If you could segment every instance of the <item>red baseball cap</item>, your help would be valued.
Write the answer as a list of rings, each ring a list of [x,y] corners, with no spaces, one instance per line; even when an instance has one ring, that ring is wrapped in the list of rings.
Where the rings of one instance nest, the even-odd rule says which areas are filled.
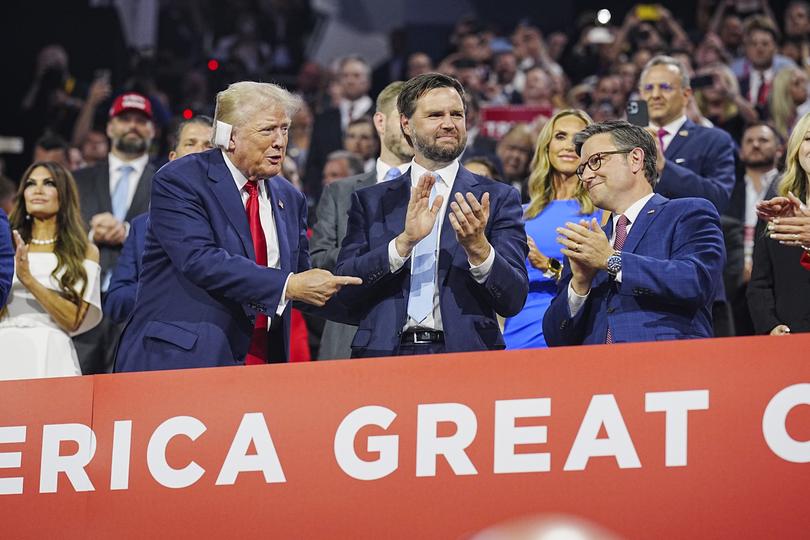
[[[109,111],[109,117],[111,118],[129,110],[135,110],[140,112],[147,116],[150,120],[153,118],[152,107],[150,100],[142,94],[130,92],[122,94],[115,98]]]

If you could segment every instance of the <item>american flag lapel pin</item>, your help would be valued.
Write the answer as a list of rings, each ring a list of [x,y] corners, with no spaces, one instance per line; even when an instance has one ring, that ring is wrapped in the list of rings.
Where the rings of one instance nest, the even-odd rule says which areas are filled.
[[[648,210],[647,214],[650,215],[648,214],[653,214],[655,213],[655,209],[652,209]]]
[[[686,130],[681,130],[680,132],[679,130],[679,135],[683,137],[687,137],[689,134],[690,133]]]
[[[284,209],[284,205],[283,201],[279,200],[278,203],[279,207],[282,209]]]

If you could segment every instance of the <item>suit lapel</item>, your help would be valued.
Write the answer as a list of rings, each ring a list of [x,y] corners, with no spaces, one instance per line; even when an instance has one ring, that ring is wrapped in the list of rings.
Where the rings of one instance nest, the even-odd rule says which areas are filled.
[[[660,208],[666,201],[665,197],[655,194],[644,206],[632,226],[621,251],[634,252],[641,239],[650,225],[657,217],[660,213]]]
[[[391,180],[387,182],[388,188],[382,198],[382,208],[386,225],[386,229],[398,234],[404,230],[408,202],[410,199],[410,168],[406,173],[396,179]]]
[[[239,191],[233,178],[225,163],[221,151],[215,150],[209,156],[209,166],[208,173],[212,189],[227,218],[236,230],[243,246],[243,250],[250,260],[255,260],[255,254],[246,213]]]
[[[355,191],[370,186],[375,185],[377,180],[376,171],[371,171],[371,172],[359,178],[358,179],[355,185]]]
[[[110,165],[108,160],[104,160],[103,166],[99,166],[98,172],[95,176],[95,191],[98,198],[98,213],[107,212],[112,213],[112,205],[110,189],[110,183],[111,179],[109,171]]]
[[[139,180],[131,203],[128,209],[126,217],[127,221],[131,221],[131,219],[148,210],[151,188],[151,180],[155,172],[154,166],[148,163],[147,164]]]
[[[687,119],[675,134],[674,138],[671,140],[669,145],[664,153],[666,159],[670,159],[675,157],[680,150],[680,149],[686,142],[692,130],[696,125],[688,119]]]
[[[287,182],[283,179],[276,176],[265,181],[266,190],[272,207],[279,247],[279,258],[281,270],[286,272],[290,271],[291,256],[290,245],[290,240],[287,235],[287,221],[288,205],[282,200],[278,182]]]

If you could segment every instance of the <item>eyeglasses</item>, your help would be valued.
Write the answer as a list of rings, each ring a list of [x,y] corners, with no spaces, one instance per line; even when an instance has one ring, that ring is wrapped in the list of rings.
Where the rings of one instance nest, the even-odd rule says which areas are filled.
[[[590,156],[586,162],[579,165],[576,170],[576,174],[581,182],[585,170],[586,164],[590,170],[595,172],[601,168],[603,156],[618,154],[629,154],[634,149],[627,149],[625,150],[620,150],[601,152],[596,153]]]

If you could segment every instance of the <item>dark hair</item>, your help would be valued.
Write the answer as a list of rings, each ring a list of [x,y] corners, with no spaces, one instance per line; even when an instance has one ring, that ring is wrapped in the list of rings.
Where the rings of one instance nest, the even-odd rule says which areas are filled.
[[[0,174],[0,201],[13,196],[16,194],[17,187],[14,182],[10,179]]]
[[[592,136],[605,133],[609,133],[618,150],[631,150],[638,147],[644,151],[644,174],[650,185],[654,187],[658,178],[656,163],[657,159],[657,151],[655,142],[651,134],[645,129],[622,120],[612,120],[599,123],[591,124],[574,136],[575,151],[580,157],[583,144]]]
[[[747,18],[744,21],[743,35],[748,38],[756,31],[760,31],[768,33],[773,37],[774,41],[778,43],[780,39],[780,33],[778,29],[771,19],[763,15],[752,15]]]
[[[21,179],[18,189],[14,209],[10,217],[11,228],[18,230],[24,242],[29,243],[32,237],[32,221],[28,216],[24,195],[27,180],[33,171],[40,167],[47,169],[56,186],[59,203],[59,209],[57,215],[57,234],[54,252],[57,258],[57,264],[51,275],[60,285],[61,291],[67,299],[76,305],[80,305],[86,288],[91,285],[87,283],[87,274],[83,265],[88,244],[88,238],[80,212],[78,189],[70,171],[57,162],[35,162],[27,168]]]
[[[69,150],[69,145],[61,136],[51,133],[46,133],[36,140],[35,146],[48,151],[62,149],[66,154]]]
[[[203,115],[198,115],[189,119],[181,121],[177,126],[174,133],[174,139],[175,151],[180,140],[183,129],[187,126],[191,124],[199,124],[204,125],[208,127],[213,127],[213,121],[210,117]]]
[[[416,108],[418,99],[431,90],[435,89],[448,87],[456,90],[464,102],[465,94],[464,88],[458,80],[447,75],[433,72],[416,76],[404,83],[397,99],[397,107],[401,114],[408,118],[412,117]]]
[[[780,145],[784,145],[785,141],[781,134],[777,130],[773,124],[769,122],[760,120],[760,121],[753,122],[745,125],[743,132],[743,134],[750,129],[757,127],[765,127],[769,129],[774,135],[777,141]]]
[[[482,156],[475,156],[465,160],[463,164],[465,167],[470,164],[478,164],[482,165],[488,169],[490,173],[489,176],[492,179],[501,182],[502,178],[498,169],[497,165],[492,160],[485,156],[481,155]]]

